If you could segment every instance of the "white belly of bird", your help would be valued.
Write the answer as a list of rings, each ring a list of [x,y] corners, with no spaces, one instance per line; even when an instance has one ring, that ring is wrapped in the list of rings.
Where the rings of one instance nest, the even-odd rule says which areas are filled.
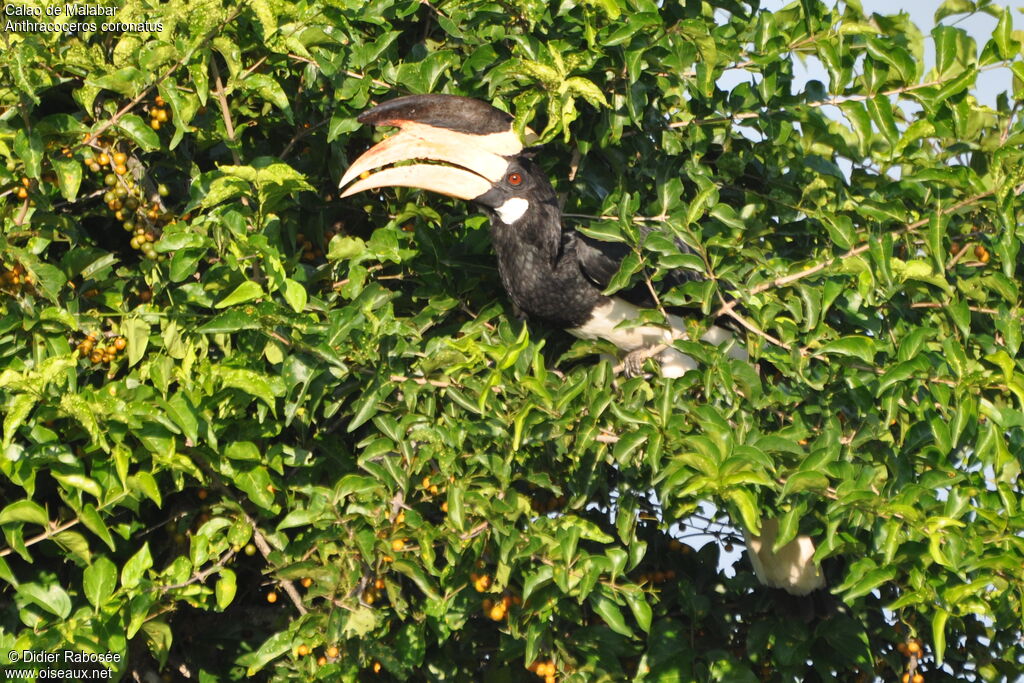
[[[698,366],[692,358],[671,347],[673,337],[687,339],[685,321],[678,316],[668,315],[669,328],[648,324],[629,326],[618,326],[623,322],[637,319],[640,314],[640,308],[618,297],[612,297],[609,302],[595,309],[587,323],[567,331],[582,339],[603,339],[628,352],[667,343],[670,347],[656,355],[662,367],[662,374],[666,377],[679,377]],[[722,328],[713,325],[701,339],[706,342],[718,345],[733,341],[732,333]],[[748,354],[740,347],[734,344],[726,351],[730,357],[746,360]]]

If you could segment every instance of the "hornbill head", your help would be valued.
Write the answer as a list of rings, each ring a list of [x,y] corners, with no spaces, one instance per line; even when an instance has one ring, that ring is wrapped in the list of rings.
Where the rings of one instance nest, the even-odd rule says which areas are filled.
[[[551,185],[524,152],[524,147],[513,127],[514,117],[478,100],[452,95],[412,95],[389,101],[364,112],[358,118],[359,123],[399,127],[399,132],[377,144],[353,162],[341,180],[342,198],[369,189],[398,186],[423,189],[478,203],[511,226],[531,208],[531,202],[547,202],[555,197]],[[407,165],[392,165],[408,161],[418,162]],[[447,165],[424,163],[420,161],[442,162]]]

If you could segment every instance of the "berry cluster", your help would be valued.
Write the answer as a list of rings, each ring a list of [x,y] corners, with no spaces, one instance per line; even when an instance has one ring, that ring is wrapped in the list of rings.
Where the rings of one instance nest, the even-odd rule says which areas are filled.
[[[362,594],[362,601],[367,605],[372,605],[378,598],[380,591],[384,590],[385,586],[384,580],[380,578],[376,578],[372,585],[367,587]]]
[[[555,663],[551,660],[544,661],[538,660],[525,667],[537,676],[543,678],[546,683],[555,683],[557,670]]]
[[[27,177],[22,177],[21,182],[21,186],[17,187],[15,194],[19,199],[28,199],[30,190],[32,190],[34,184],[32,180]]]
[[[166,103],[163,97],[158,94],[154,100],[155,106],[149,109],[150,121],[150,126],[155,130],[159,130],[162,124],[169,120],[170,116],[167,110],[165,109]]]
[[[25,269],[20,263],[16,263],[10,270],[3,270],[0,274],[0,289],[10,294],[15,295],[21,294],[27,288],[34,286],[34,279],[31,274],[27,273]]]
[[[81,356],[88,359],[93,365],[104,364],[110,365],[126,349],[127,343],[126,338],[119,336],[110,337],[106,344],[99,343],[99,337],[94,333],[90,333],[75,347]]]
[[[157,254],[154,243],[159,240],[163,227],[173,219],[170,215],[163,213],[159,201],[147,202],[142,191],[128,172],[128,155],[121,151],[116,151],[99,140],[100,153],[84,158],[85,166],[94,173],[104,173],[103,182],[108,189],[103,196],[104,201],[116,220],[122,223],[122,227],[132,235],[130,245],[147,259],[155,260],[167,257]],[[162,184],[157,187],[157,193],[160,197],[167,196],[169,190]]]
[[[517,596],[506,594],[499,600],[492,600],[486,597],[482,602],[482,608],[485,615],[493,621],[498,622],[502,621],[507,617],[509,610],[513,605],[517,606],[521,604],[521,599]]]
[[[919,672],[919,660],[924,651],[921,642],[917,639],[911,639],[897,644],[897,650],[906,657],[908,658],[908,671],[903,674],[901,678],[902,683],[924,683],[925,679],[922,673]]]

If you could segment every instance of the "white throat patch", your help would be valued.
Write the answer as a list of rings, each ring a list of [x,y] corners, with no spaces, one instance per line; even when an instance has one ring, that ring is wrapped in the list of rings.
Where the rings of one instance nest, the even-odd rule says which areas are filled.
[[[529,208],[529,201],[522,198],[512,198],[507,200],[501,205],[494,209],[501,220],[506,224],[510,226],[519,221]]]

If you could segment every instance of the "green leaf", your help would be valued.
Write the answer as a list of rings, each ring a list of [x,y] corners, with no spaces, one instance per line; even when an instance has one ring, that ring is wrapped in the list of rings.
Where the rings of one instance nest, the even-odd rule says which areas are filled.
[[[85,526],[102,540],[103,540],[110,550],[115,550],[115,546],[114,541],[106,524],[97,510],[91,503],[86,503],[78,515]]]
[[[220,568],[219,576],[214,588],[216,602],[218,609],[223,610],[227,608],[234,600],[237,590],[236,574],[233,570],[226,568]]]
[[[240,390],[264,401],[272,410],[276,412],[276,402],[274,397],[281,394],[283,390],[282,383],[278,377],[275,382],[265,374],[243,369],[220,366],[216,366],[212,371],[214,375],[220,379],[224,386]]]
[[[814,490],[823,491],[828,488],[829,482],[828,478],[823,474],[819,472],[809,471],[802,471],[789,476],[780,494],[783,497],[805,490]]]
[[[635,637],[633,631],[626,623],[623,614],[617,605],[610,599],[599,593],[592,593],[588,599],[595,612],[599,615],[612,630],[621,635],[631,638]]]
[[[879,586],[894,579],[898,571],[896,567],[878,567],[867,572],[852,582],[847,582],[836,588],[836,592],[842,592],[847,603],[869,593]]]
[[[234,442],[228,445],[224,451],[224,455],[229,458],[239,460],[258,461],[262,460],[261,454],[255,443],[248,441]]]
[[[75,201],[81,184],[82,176],[82,166],[78,161],[67,159],[58,159],[53,162],[59,188],[63,197],[69,201]]]
[[[1020,44],[1012,38],[1013,24],[1009,7],[1003,7],[998,20],[997,26],[993,34],[993,39],[998,49],[1000,58],[1004,60],[1009,60],[1016,56]]]
[[[138,586],[144,576],[146,571],[152,568],[153,560],[150,551],[148,542],[144,542],[141,548],[131,557],[124,564],[121,571],[121,585],[126,589],[132,589]]]
[[[820,348],[816,355],[837,355],[857,358],[868,364],[872,364],[876,353],[874,340],[869,337],[858,335],[851,335],[829,342]]]
[[[289,98],[279,83],[273,77],[260,73],[251,73],[240,83],[244,89],[254,92],[264,99],[270,102],[284,113],[286,118],[289,122],[293,121]]]
[[[649,632],[650,629],[653,611],[650,605],[646,599],[646,595],[641,590],[633,590],[628,587],[624,587],[621,593],[630,608],[637,623],[643,631]]]
[[[66,473],[52,472],[53,478],[63,485],[64,488],[70,491],[78,490],[88,494],[99,500],[103,498],[103,492],[100,486],[95,480],[80,473]]]
[[[741,516],[742,521],[745,527],[753,533],[760,528],[760,517],[756,501],[752,494],[748,491],[744,489],[732,489],[726,493],[727,499],[735,505]]]
[[[66,619],[70,614],[72,605],[70,596],[57,583],[45,587],[37,583],[21,583],[16,589],[17,595],[61,619]]]
[[[121,332],[126,337],[128,361],[129,366],[136,366],[144,357],[148,347],[151,329],[150,324],[140,317],[132,317],[126,321],[122,326]]]
[[[235,332],[246,329],[260,329],[262,325],[259,319],[241,309],[233,309],[219,314],[197,328],[196,332],[200,334],[219,334]]]
[[[942,608],[936,608],[932,618],[932,641],[936,662],[936,666],[942,666],[946,647],[946,626],[950,613]]]
[[[146,73],[134,67],[129,66],[120,69],[115,72],[103,75],[97,78],[90,78],[86,80],[88,84],[98,88],[111,90],[127,97],[133,97],[142,89],[148,86],[149,80]]]
[[[284,283],[283,293],[286,301],[296,313],[300,313],[305,309],[307,301],[307,293],[305,288],[299,283],[291,279],[286,279]]]
[[[975,2],[971,0],[945,0],[934,14],[934,19],[935,23],[939,23],[943,18],[956,14],[968,13],[975,11]]]
[[[49,526],[49,518],[45,510],[40,506],[34,502],[26,499],[14,502],[5,506],[0,512],[0,525],[18,522],[35,524],[45,528]]]
[[[327,260],[333,262],[353,259],[363,254],[366,250],[366,244],[362,238],[346,236],[336,236],[331,239],[328,247]]]
[[[104,606],[113,593],[117,583],[117,566],[105,556],[99,556],[83,572],[83,588],[86,597],[97,611]]]
[[[878,129],[891,145],[895,145],[899,138],[899,132],[895,120],[891,103],[888,97],[884,95],[879,95],[870,99],[865,102],[868,112]]]
[[[3,425],[4,433],[2,445],[4,449],[10,446],[18,429],[24,422],[35,406],[37,401],[36,395],[31,393],[21,393],[15,395],[9,404],[7,415],[5,416]]]
[[[620,437],[613,450],[613,459],[617,462],[623,465],[627,465],[633,452],[645,442],[646,442],[649,435],[646,430],[637,430],[625,434]]]
[[[428,598],[436,600],[440,597],[432,582],[419,564],[405,560],[397,559],[390,565],[394,570],[408,577]]]
[[[151,126],[144,122],[142,118],[134,114],[126,114],[117,124],[117,128],[131,139],[134,143],[145,151],[150,152],[159,149],[161,145],[160,140],[158,135]]]
[[[247,495],[250,500],[259,507],[265,510],[271,510],[275,507],[273,483],[268,472],[265,467],[257,465],[237,472],[233,477],[234,484]]]
[[[43,141],[37,132],[26,133],[24,129],[19,129],[14,136],[14,152],[21,159],[25,166],[25,176],[34,179],[39,179],[41,175],[41,164],[44,152]]]
[[[291,650],[293,634],[288,630],[275,633],[268,638],[259,648],[256,652],[246,654],[239,658],[239,664],[246,667],[246,677],[253,677],[258,673],[268,664]]]
[[[258,299],[264,296],[263,288],[257,283],[251,280],[247,280],[238,286],[230,293],[214,305],[217,308],[223,308]]]

